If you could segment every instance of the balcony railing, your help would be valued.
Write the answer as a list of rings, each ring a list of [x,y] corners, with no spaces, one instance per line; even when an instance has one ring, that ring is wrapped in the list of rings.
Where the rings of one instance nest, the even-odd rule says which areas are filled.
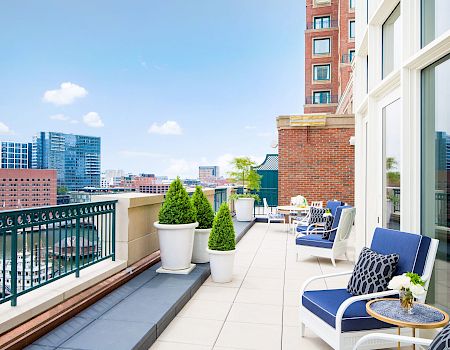
[[[338,27],[338,21],[336,20],[331,20],[329,21],[324,23],[310,22],[306,24],[306,29],[309,30],[313,29],[318,30],[325,30],[334,28]]]
[[[323,104],[338,103],[338,96],[336,95],[324,95],[319,97],[315,96],[306,96],[305,99],[305,104],[319,104],[317,105]]]
[[[107,201],[81,204],[64,205],[52,207],[43,207],[0,212],[0,304],[10,300],[13,307],[17,304],[17,297],[63,277],[73,274],[78,277],[82,269],[109,258],[115,260],[115,212],[116,201]]]

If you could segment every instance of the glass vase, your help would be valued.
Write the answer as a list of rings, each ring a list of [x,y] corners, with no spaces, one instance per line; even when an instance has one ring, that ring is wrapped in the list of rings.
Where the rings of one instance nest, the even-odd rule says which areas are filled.
[[[399,295],[400,305],[403,310],[407,313],[409,314],[413,314],[414,297],[413,296],[412,292],[408,289],[401,289]]]

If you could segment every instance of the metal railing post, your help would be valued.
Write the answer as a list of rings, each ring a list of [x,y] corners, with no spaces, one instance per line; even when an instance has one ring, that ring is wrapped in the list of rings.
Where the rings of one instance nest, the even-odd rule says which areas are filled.
[[[79,215],[76,219],[76,241],[75,258],[76,270],[75,275],[78,279],[80,272],[80,218]]]
[[[18,253],[17,248],[17,217],[15,214],[13,217],[13,226],[11,234],[11,277],[11,306],[16,306],[17,304],[17,257]],[[6,275],[6,270],[4,274]]]
[[[115,239],[116,221],[116,204],[113,204],[112,221],[112,230],[111,234],[112,246],[112,261],[115,261]]]

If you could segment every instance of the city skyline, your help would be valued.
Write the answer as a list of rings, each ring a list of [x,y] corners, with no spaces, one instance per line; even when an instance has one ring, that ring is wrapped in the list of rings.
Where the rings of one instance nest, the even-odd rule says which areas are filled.
[[[102,137],[102,169],[121,168],[133,173],[150,172],[171,176],[195,177],[199,165],[218,164],[226,174],[229,161],[236,156],[250,156],[260,163],[267,153],[272,153],[276,137],[275,116],[282,114],[297,114],[302,112],[303,96],[303,53],[304,7],[298,2],[285,0],[283,6],[275,0],[262,3],[256,2],[221,1],[213,4],[201,1],[187,4],[181,1],[151,3],[136,1],[133,6],[101,1],[91,4],[74,3],[62,5],[52,1],[28,6],[25,14],[20,1],[2,8],[0,39],[4,51],[9,53],[0,67],[2,102],[0,106],[0,139],[26,143],[40,130]],[[5,30],[13,27],[21,27],[16,31]]]

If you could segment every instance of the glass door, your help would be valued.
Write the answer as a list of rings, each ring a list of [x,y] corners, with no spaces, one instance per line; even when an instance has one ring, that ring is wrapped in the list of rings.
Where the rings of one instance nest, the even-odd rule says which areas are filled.
[[[421,130],[422,134],[421,147],[422,151],[421,164],[421,222],[423,234],[439,240],[439,246],[430,288],[427,297],[427,301],[447,310],[450,308],[450,54],[443,58],[422,71],[422,125]]]

